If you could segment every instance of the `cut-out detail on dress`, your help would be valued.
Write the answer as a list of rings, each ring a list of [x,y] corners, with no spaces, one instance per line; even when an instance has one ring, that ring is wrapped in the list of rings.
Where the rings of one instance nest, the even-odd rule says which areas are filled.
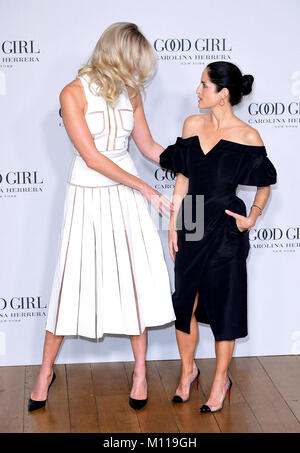
[[[118,109],[120,119],[121,123],[121,125],[124,131],[131,131],[132,129],[132,127],[131,128],[129,124],[128,127],[126,127],[124,125],[125,121],[125,117],[123,116],[123,112],[130,112],[130,117],[129,115],[131,126],[132,126],[133,112],[133,110],[129,109]],[[125,125],[127,126],[127,124]]]
[[[113,185],[99,186],[85,186],[77,184],[72,183],[68,181],[69,184],[76,187],[87,188],[95,189],[96,188],[100,188],[98,189],[105,188],[119,185],[123,185],[121,183],[111,184]]]
[[[96,117],[92,124],[90,120],[90,131],[94,139],[97,135],[100,135],[104,132],[105,128],[105,115],[103,110],[101,111],[99,111],[87,112],[87,115],[97,115],[97,119]],[[98,115],[100,116],[98,119]],[[98,128],[99,126],[99,130]]]

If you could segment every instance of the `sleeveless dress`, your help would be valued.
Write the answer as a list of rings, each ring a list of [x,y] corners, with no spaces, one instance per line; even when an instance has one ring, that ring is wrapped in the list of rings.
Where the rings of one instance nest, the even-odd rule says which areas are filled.
[[[197,291],[200,292],[195,316],[198,322],[210,324],[216,341],[231,340],[247,336],[247,276],[246,261],[249,251],[249,230],[239,230],[235,218],[225,213],[225,208],[247,217],[245,202],[236,195],[237,184],[253,186],[268,186],[277,182],[277,171],[267,156],[265,147],[245,145],[222,139],[207,153],[203,152],[198,136],[194,136],[184,139],[178,137],[176,143],[167,147],[160,155],[160,165],[164,168],[184,174],[189,180],[188,191],[182,202],[178,215],[176,224],[178,247],[175,257],[175,290],[172,296],[176,317],[175,328],[190,334],[190,324],[193,306]],[[186,228],[186,220],[192,216],[193,223],[198,217],[198,225],[202,223],[204,227],[200,238],[191,241],[187,235],[196,234],[196,229]],[[202,195],[204,199],[204,210],[197,215],[196,195]]]
[[[102,337],[104,333],[134,335],[140,335],[147,326],[159,326],[175,320],[172,302],[169,276],[160,239],[150,212],[147,199],[137,190],[119,183],[88,167],[78,151],[74,148],[75,154],[66,190],[63,219],[58,246],[56,266],[53,280],[46,325],[46,329],[56,335],[76,335],[97,339]],[[133,109],[126,90],[121,94],[115,107],[111,108],[102,96],[96,96],[96,85],[92,83],[92,93],[88,87],[88,75],[78,77],[82,82],[87,102],[86,120],[98,151],[126,171],[138,177],[138,172],[128,151],[128,140],[134,125]]]

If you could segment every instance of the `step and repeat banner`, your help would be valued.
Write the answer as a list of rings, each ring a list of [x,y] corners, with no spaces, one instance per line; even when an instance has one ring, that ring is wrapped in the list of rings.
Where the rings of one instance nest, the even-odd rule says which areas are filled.
[[[278,183],[272,187],[271,195],[263,214],[250,232],[251,247],[248,258],[248,337],[236,341],[235,356],[300,354],[300,220],[299,216],[300,120],[300,48],[298,39],[300,4],[298,0],[244,0],[176,1],[172,0],[145,2],[136,1],[68,0],[0,0],[0,99],[1,129],[0,204],[1,208],[0,237],[1,248],[0,277],[0,365],[21,365],[41,363],[49,298],[53,279],[67,182],[73,159],[73,149],[65,131],[60,112],[59,93],[65,85],[75,78],[79,67],[87,60],[103,30],[113,22],[128,21],[137,23],[155,48],[158,65],[157,73],[147,88],[144,103],[147,120],[154,139],[165,147],[181,136],[183,121],[187,116],[198,113],[196,90],[204,67],[212,61],[225,60],[237,64],[243,72],[255,76],[253,91],[234,111],[242,120],[259,130],[264,141],[268,155],[278,171]],[[106,334],[100,341],[83,338],[65,338],[56,363],[64,363],[133,360],[129,337]],[[161,169],[154,163],[142,156],[131,139],[130,151],[136,163],[141,178],[170,199],[175,183],[174,175]],[[179,359],[174,324],[148,330],[148,359]],[[210,328],[199,324],[200,338],[195,357],[214,357],[214,342]],[[174,291],[174,266],[167,249],[167,231],[159,229],[170,277],[171,286]],[[238,193],[249,209],[255,196],[256,187],[239,186]]]

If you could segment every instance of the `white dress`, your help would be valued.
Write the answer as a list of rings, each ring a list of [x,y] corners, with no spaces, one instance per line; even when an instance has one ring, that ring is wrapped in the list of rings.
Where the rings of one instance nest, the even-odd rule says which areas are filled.
[[[49,305],[46,329],[56,335],[77,335],[92,338],[101,338],[104,333],[134,335],[140,335],[147,326],[160,326],[175,320],[172,302],[170,282],[160,239],[151,215],[147,199],[137,190],[119,183],[88,167],[78,151],[74,148],[75,154],[66,191],[63,220],[58,247],[56,266]],[[115,107],[111,108],[103,98],[92,93],[88,87],[88,76],[79,76],[82,83],[87,101],[86,120],[97,150],[128,172],[138,177],[138,172],[128,151],[128,140],[134,125],[133,109],[126,90],[121,94]]]

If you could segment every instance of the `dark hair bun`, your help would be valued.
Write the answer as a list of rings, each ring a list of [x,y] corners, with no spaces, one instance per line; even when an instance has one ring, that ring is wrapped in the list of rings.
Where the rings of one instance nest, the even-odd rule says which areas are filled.
[[[208,73],[210,81],[216,85],[218,93],[224,88],[228,89],[230,94],[229,101],[232,106],[237,105],[241,100],[243,95],[247,95],[251,92],[254,79],[253,75],[242,75],[239,67],[230,62],[224,61],[217,61],[211,63],[207,65]]]
[[[251,75],[243,75],[242,78],[242,90],[241,90],[243,95],[247,95],[251,93],[252,89],[252,85],[254,80],[254,77]]]

